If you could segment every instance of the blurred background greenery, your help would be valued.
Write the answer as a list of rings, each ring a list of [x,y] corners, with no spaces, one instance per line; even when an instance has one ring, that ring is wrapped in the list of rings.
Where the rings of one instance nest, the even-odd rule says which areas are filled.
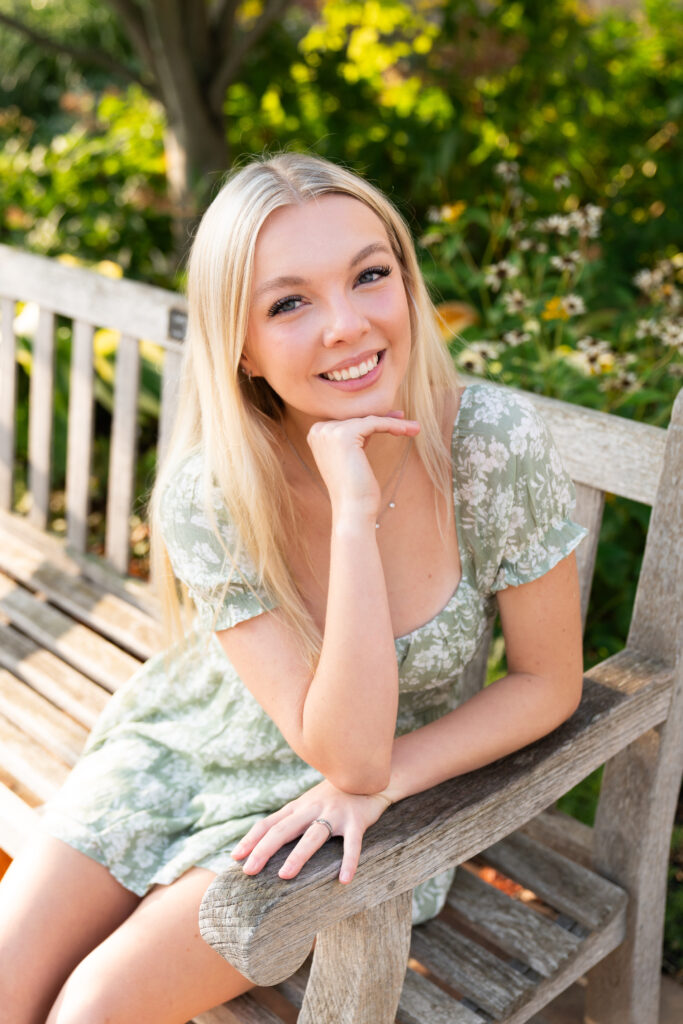
[[[206,0],[0,0],[0,242],[171,288],[182,287],[184,258],[194,222],[218,188],[226,168],[252,154],[288,147],[342,161],[368,177],[390,195],[409,222],[456,364],[471,373],[658,425],[666,425],[683,373],[683,265],[680,198],[682,185],[683,21],[679,0],[612,2],[568,0],[358,0]],[[587,666],[620,649],[626,635],[649,509],[608,495],[586,637]],[[97,332],[97,415],[93,502],[94,533],[104,511],[96,482],[106,476],[116,336]],[[144,353],[138,490],[141,504],[154,471],[159,357],[152,349]],[[665,968],[683,980],[683,820],[680,816],[673,843]],[[27,398],[34,324],[28,307],[19,313],[19,460],[25,459]],[[65,445],[70,326],[59,327],[55,445]],[[565,809],[591,821],[598,777],[564,799]],[[142,515],[135,522],[132,570],[145,573],[148,539]],[[55,458],[54,527],[63,526],[61,458]],[[490,673],[505,671],[501,643]]]

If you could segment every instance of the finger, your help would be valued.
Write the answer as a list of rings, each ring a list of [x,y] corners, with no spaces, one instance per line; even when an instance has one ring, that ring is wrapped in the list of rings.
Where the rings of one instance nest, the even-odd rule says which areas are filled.
[[[255,874],[259,872],[273,855],[284,845],[301,835],[310,823],[310,810],[305,817],[293,814],[272,826],[254,847],[243,867],[244,872],[248,874]]]
[[[266,817],[255,823],[252,827],[239,842],[232,851],[231,856],[238,860],[242,859],[249,854],[254,847],[267,833],[273,826],[292,814],[290,805],[286,805],[278,811]]]
[[[355,874],[359,861],[362,844],[363,832],[355,826],[349,826],[344,835],[344,849],[341,867],[339,877],[340,882],[347,884],[352,880]]]
[[[328,828],[315,820],[305,831],[300,841],[288,856],[278,873],[280,877],[288,879],[296,876],[304,865],[327,841],[331,837]]]

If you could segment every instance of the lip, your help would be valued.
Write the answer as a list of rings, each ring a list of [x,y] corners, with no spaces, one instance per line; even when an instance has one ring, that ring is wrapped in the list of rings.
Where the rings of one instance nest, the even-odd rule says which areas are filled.
[[[352,358],[346,360],[334,366],[322,371],[320,375],[324,373],[331,373],[350,368],[350,367],[359,365],[376,355],[380,355],[384,351],[373,349],[360,354]]]
[[[340,381],[330,380],[319,375],[319,379],[325,384],[344,391],[351,391],[362,390],[373,385],[381,375],[383,367],[385,353],[385,349],[379,351],[375,350],[351,362],[347,362],[341,365],[340,370],[355,365],[377,354],[379,358],[376,366],[371,371],[361,378],[349,378],[348,380]],[[334,372],[330,370],[325,372]]]

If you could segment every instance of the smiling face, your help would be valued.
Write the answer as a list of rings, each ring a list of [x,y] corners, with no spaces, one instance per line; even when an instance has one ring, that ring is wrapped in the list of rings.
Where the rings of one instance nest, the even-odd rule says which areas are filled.
[[[257,238],[247,337],[241,362],[244,371],[264,378],[285,404],[285,417],[304,432],[315,421],[386,413],[396,406],[398,392],[407,368],[411,347],[411,327],[408,302],[399,264],[380,218],[362,202],[346,195],[331,194],[299,205],[280,207],[267,218]]]

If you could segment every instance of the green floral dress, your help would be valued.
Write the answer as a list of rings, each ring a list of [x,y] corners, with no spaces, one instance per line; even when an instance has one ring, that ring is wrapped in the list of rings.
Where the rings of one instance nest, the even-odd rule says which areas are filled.
[[[163,503],[163,529],[174,571],[189,587],[198,610],[197,624],[183,643],[148,660],[111,699],[90,735],[83,755],[59,793],[46,805],[45,829],[106,866],[122,885],[142,896],[155,884],[169,884],[195,864],[216,871],[239,870],[229,852],[254,822],[315,785],[322,776],[292,752],[277,727],[243,685],[214,634],[273,607],[273,602],[258,586],[251,564],[241,561],[225,595],[226,568],[223,552],[202,510],[200,498],[201,454],[188,457],[167,487]],[[495,592],[539,578],[575,548],[587,532],[568,518],[576,495],[544,423],[528,401],[483,382],[465,389],[451,438],[456,526],[463,575],[453,596],[432,620],[395,640],[400,692],[397,735],[427,724],[459,705],[461,672],[474,655],[495,610]],[[413,915],[415,923],[434,917],[442,907],[453,876],[452,870],[420,885],[414,892]],[[217,490],[213,498],[218,524],[229,550],[235,533]]]

